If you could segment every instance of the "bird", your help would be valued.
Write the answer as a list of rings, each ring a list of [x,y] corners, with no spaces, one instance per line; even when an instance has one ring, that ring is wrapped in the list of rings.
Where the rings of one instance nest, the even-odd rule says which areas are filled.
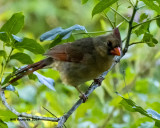
[[[113,62],[115,56],[120,56],[121,54],[121,47],[122,43],[120,33],[118,28],[114,28],[111,34],[106,35],[102,35],[95,37],[93,37],[83,38],[75,41],[57,45],[53,47],[46,53],[45,54],[46,58],[40,61],[33,64],[31,64],[19,70],[18,71],[15,75],[16,77],[10,80],[9,83],[11,84],[26,75],[28,75],[32,73],[37,70],[41,69],[45,67],[51,67],[54,69],[59,71],[61,79],[64,84],[73,86],[80,92],[81,96],[85,103],[86,98],[85,94],[80,91],[79,86],[86,82],[87,81],[95,79],[101,75],[101,74],[109,69]]]

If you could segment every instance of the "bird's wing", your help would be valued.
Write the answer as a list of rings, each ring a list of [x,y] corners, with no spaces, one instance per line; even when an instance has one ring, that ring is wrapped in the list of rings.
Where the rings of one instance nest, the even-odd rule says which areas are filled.
[[[50,49],[46,55],[55,59],[56,60],[65,61],[72,62],[76,62],[78,63],[82,61],[84,54],[83,52],[82,54],[81,47],[81,46],[78,47],[74,46],[70,43],[65,43],[67,44],[58,45]]]

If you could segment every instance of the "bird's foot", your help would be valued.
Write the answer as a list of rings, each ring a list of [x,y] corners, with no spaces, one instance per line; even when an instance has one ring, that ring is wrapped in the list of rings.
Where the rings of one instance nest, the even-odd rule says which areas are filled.
[[[83,103],[85,103],[88,98],[83,92],[79,97],[83,100]]]
[[[100,86],[101,86],[101,84],[104,79],[103,77],[99,77],[101,78],[94,79],[94,82]]]

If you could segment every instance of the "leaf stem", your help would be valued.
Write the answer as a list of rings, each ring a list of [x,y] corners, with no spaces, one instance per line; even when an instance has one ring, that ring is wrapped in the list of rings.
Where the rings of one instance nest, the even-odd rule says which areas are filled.
[[[125,21],[129,22],[129,20],[118,12],[118,10],[117,12],[114,8],[110,7],[113,11],[123,18]]]
[[[115,14],[114,15],[114,21],[115,19],[114,23],[114,27],[116,27],[117,15],[117,13],[116,13],[118,9],[119,5],[118,6],[118,2],[116,2],[117,5],[115,10],[116,10]]]
[[[148,22],[150,22],[154,20],[156,20],[160,18],[159,14],[158,16],[157,16],[152,19],[146,21],[133,26],[132,25],[132,29],[133,29]]]
[[[109,17],[107,16],[107,14],[104,13],[105,16],[101,15],[104,17],[108,20],[114,30],[114,25],[112,24],[112,21],[109,19]],[[106,17],[105,17],[106,16]]]
[[[10,59],[12,53],[14,49],[12,47],[11,50],[9,54],[5,64],[2,68],[0,80],[0,85],[2,82],[2,78],[4,74],[4,71]]]
[[[133,2],[132,4],[131,0],[128,0],[130,4],[134,7]]]
[[[145,43],[146,42],[140,42],[142,41],[138,42],[134,42],[128,45],[131,46],[132,45]]]

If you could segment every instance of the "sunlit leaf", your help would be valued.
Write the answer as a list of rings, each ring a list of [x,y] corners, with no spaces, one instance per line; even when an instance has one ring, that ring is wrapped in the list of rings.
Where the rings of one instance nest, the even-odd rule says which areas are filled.
[[[75,25],[70,27],[66,29],[63,29],[60,27],[55,28],[45,33],[40,36],[40,41],[52,40],[56,39],[57,36],[63,40],[64,39],[68,39],[70,37],[73,30],[79,30],[86,31],[87,32],[84,26],[78,25],[77,24]]]
[[[55,84],[54,80],[50,78],[46,77],[42,75],[37,72],[32,73],[35,74],[40,82],[41,83],[45,85],[50,89],[54,91],[55,91],[55,87],[54,89]]]
[[[17,116],[15,114],[8,110],[0,110],[0,119],[3,121],[9,121],[13,118],[17,118]]]
[[[100,13],[109,7],[113,4],[119,0],[102,0],[93,8],[92,13],[92,18],[95,14]]]
[[[10,34],[17,34],[22,28],[24,24],[24,16],[22,12],[18,13],[13,14],[11,18],[4,24],[0,30],[2,32],[8,32]]]
[[[24,53],[16,53],[9,58],[11,59],[16,59],[17,60],[23,64],[32,64],[33,62],[30,56]]]
[[[30,51],[36,54],[43,54],[44,52],[44,50],[42,46],[34,40],[33,39],[25,38],[24,38],[22,42],[18,42],[15,44],[15,48],[22,48]]]

